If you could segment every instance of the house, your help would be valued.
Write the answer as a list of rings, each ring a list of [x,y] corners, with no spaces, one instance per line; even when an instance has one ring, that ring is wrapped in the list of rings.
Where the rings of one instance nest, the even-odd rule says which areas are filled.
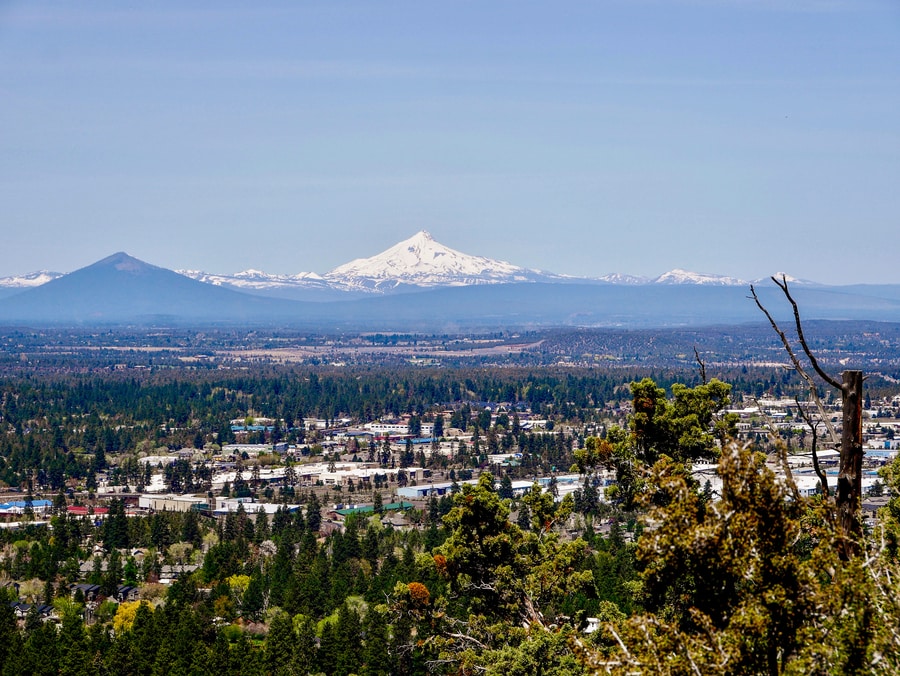
[[[128,585],[118,585],[115,595],[116,600],[120,602],[133,601],[138,600],[139,594],[139,590],[137,587]]]
[[[170,584],[183,575],[189,575],[196,571],[199,567],[198,565],[190,564],[183,565],[162,565],[160,572],[159,582],[163,584]]]
[[[95,562],[93,557],[81,563],[79,569],[80,577],[85,578],[94,572],[95,568]],[[106,558],[101,558],[98,568],[98,572],[105,573],[108,569],[108,564]]]
[[[402,514],[395,512],[384,517],[381,521],[382,525],[391,527],[399,530],[407,528],[411,525],[410,521]]]
[[[100,585],[83,583],[81,584],[73,584],[68,587],[73,597],[77,595],[79,591],[86,602],[91,602],[96,600],[100,593]]]
[[[54,612],[54,608],[46,604],[34,604],[19,602],[9,603],[17,620],[25,620],[29,613],[34,609],[37,611],[39,617],[43,620],[50,619]]]

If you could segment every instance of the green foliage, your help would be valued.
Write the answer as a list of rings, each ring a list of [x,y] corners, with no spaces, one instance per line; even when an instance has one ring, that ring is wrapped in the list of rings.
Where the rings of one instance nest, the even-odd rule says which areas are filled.
[[[539,629],[524,631],[517,628],[509,631],[509,639],[506,644],[499,647],[482,650],[469,649],[460,656],[460,673],[480,672],[490,676],[531,676],[535,674],[541,674],[545,676],[579,676],[585,673],[583,666],[577,657],[570,649],[572,637],[571,631],[550,631]]]
[[[666,392],[650,378],[631,383],[633,410],[628,431],[612,426],[605,439],[587,438],[583,448],[574,451],[575,466],[581,473],[589,473],[599,466],[615,468],[617,484],[609,489],[607,497],[630,509],[638,503],[641,493],[647,490],[646,473],[648,468],[664,456],[682,464],[689,464],[697,460],[717,458],[724,443],[735,435],[737,415],[723,412],[730,402],[730,386],[717,380],[691,388],[678,383],[672,385],[673,400],[666,399]]]
[[[560,608],[571,595],[594,590],[586,542],[580,539],[565,543],[549,529],[558,508],[548,517],[553,499],[545,500],[538,489],[533,489],[530,501],[538,511],[543,524],[538,533],[524,531],[510,522],[508,509],[494,489],[493,477],[484,473],[476,486],[466,484],[453,499],[454,506],[443,520],[450,533],[445,543],[435,550],[434,560],[438,571],[449,579],[451,592],[460,596],[449,607],[459,604],[468,629],[465,634],[449,630],[435,637],[434,645],[443,659],[458,660],[463,670],[470,664],[489,665],[492,658],[504,665],[521,658],[527,665],[526,654],[539,661],[546,630],[544,623],[558,617]],[[421,618],[432,617],[432,612],[442,616],[449,602],[441,597],[427,613],[415,613],[406,599],[406,588],[395,591],[402,612]],[[530,632],[516,633],[511,629],[522,625],[533,627]],[[496,642],[502,637],[505,649]]]
[[[631,425],[637,459],[651,465],[664,455],[678,461],[686,461],[717,457],[719,452],[716,442],[720,443],[734,435],[737,416],[732,414],[716,417],[730,402],[730,386],[714,379],[707,383],[690,388],[678,383],[672,385],[673,401],[666,400],[665,390],[658,388],[652,380],[647,378],[632,384],[634,412]]]
[[[896,559],[900,558],[900,455],[888,465],[882,468],[879,473],[892,494],[886,506],[881,509],[879,515],[883,525],[886,542],[886,552],[892,558]]]
[[[657,526],[641,538],[637,560],[643,564],[644,598],[645,606],[682,631],[720,630],[733,626],[737,633],[754,630],[754,647],[747,652],[757,656],[792,653],[796,648],[791,641],[811,609],[812,570],[803,565],[794,548],[799,536],[801,504],[787,497],[786,491],[760,457],[745,449],[731,448],[722,457],[719,469],[723,482],[721,501],[706,504],[689,484],[679,465],[665,458],[654,467],[652,481],[665,496],[664,507],[651,506],[647,518]],[[753,666],[763,670],[765,661]]]
[[[0,443],[3,477],[17,477],[29,463],[56,467],[56,478],[85,473],[102,460],[122,475],[134,475],[136,464],[120,455],[138,436],[147,435],[147,450],[182,437],[189,443],[247,415],[262,402],[295,419],[322,409],[330,419],[351,405],[369,409],[368,420],[389,409],[431,419],[433,401],[452,402],[454,425],[478,429],[480,450],[519,450],[523,466],[506,470],[498,493],[490,474],[427,506],[422,530],[396,531],[374,519],[348,519],[344,532],[325,533],[319,496],[300,491],[307,508],[293,515],[284,509],[253,527],[245,513],[229,516],[216,538],[197,514],[164,513],[145,519],[127,518],[117,502],[99,533],[62,512],[53,516],[53,528],[0,533],[6,554],[2,571],[21,580],[35,577],[28,594],[51,594],[88,554],[91,535],[110,548],[155,545],[166,562],[186,556],[188,546],[209,545],[200,571],[173,584],[159,609],[140,603],[124,621],[83,627],[78,604],[60,599],[61,627],[51,632],[34,612],[17,628],[6,598],[0,598],[0,673],[233,674],[534,674],[626,673],[665,674],[900,674],[900,573],[897,560],[900,503],[893,497],[884,513],[884,532],[876,530],[864,558],[842,562],[837,555],[831,503],[794,497],[753,452],[726,443],[735,421],[723,413],[731,392],[719,381],[693,387],[671,385],[671,398],[651,379],[633,382],[634,414],[625,426],[582,440],[576,432],[524,433],[515,413],[491,428],[488,409],[461,402],[478,398],[525,402],[557,419],[594,416],[619,379],[477,373],[467,383],[452,375],[319,375],[301,370],[285,378],[235,377],[216,384],[81,382],[72,396],[67,389],[42,383],[1,384],[0,416],[11,425]],[[561,502],[536,485],[520,500],[517,523],[510,522],[512,480],[572,464],[587,475],[579,492]],[[721,496],[701,492],[689,474],[691,462],[718,457],[724,486]],[[96,577],[109,591],[117,581],[141,579],[133,563],[114,553]],[[599,467],[615,468],[617,506],[599,502],[592,474]],[[55,449],[77,443],[87,452],[51,451],[43,435],[56,425],[66,430]],[[48,419],[28,397],[44,394],[51,417],[80,410],[72,423]],[[454,477],[471,476],[479,459],[463,446],[465,470],[450,464]],[[194,468],[181,466],[170,478],[185,485],[199,480]],[[899,464],[884,470],[887,491],[900,491]],[[580,632],[587,616],[599,617],[602,627],[588,638]],[[611,529],[607,538],[593,532],[602,514]],[[150,550],[142,573],[153,575],[157,552]],[[640,508],[647,523],[635,525],[637,514],[620,508]],[[129,414],[112,411],[125,400]],[[569,538],[573,523],[584,538]],[[165,410],[165,430],[155,417]]]
[[[465,593],[468,604],[473,610],[485,612],[504,612],[509,610],[508,605],[501,602],[523,576],[524,570],[516,567],[515,552],[522,540],[522,531],[508,521],[509,510],[494,490],[492,475],[485,473],[480,477],[477,485],[465,484],[453,499],[454,506],[444,518],[445,526],[451,534],[437,552],[446,562],[446,570],[455,591]],[[517,599],[512,599],[514,609]]]
[[[838,555],[837,536],[833,526],[833,506],[819,500],[805,501],[792,496],[757,454],[730,444],[722,454],[718,471],[723,481],[721,501],[703,502],[677,463],[665,457],[654,466],[651,480],[668,499],[650,505],[648,517],[653,526],[639,542],[638,559],[642,566],[642,596],[647,612],[624,621],[617,617],[602,627],[595,651],[587,650],[587,663],[608,673],[835,674],[889,674],[898,670],[900,607],[897,600],[897,566],[879,556],[842,562]]]

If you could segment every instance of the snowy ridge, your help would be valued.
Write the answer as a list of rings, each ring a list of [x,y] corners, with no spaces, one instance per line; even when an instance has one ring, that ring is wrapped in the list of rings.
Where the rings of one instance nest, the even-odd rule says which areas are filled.
[[[770,283],[773,277],[779,281],[784,280],[788,283],[793,285],[814,286],[820,286],[822,285],[814,281],[794,277],[784,272],[776,272],[770,277],[761,278],[753,281],[753,284]]]
[[[620,273],[610,273],[597,278],[601,281],[612,284],[625,285],[641,285],[650,283],[652,281],[650,278]]]
[[[654,279],[652,283],[656,284],[679,285],[689,284],[698,285],[733,286],[746,286],[747,282],[737,278],[701,273],[692,272],[681,269],[674,269]]]
[[[22,275],[0,278],[0,287],[9,288],[30,288],[40,286],[48,282],[63,276],[62,273],[43,270]]]
[[[371,294],[383,294],[403,288],[426,288],[526,282],[561,282],[604,283],[616,285],[679,285],[746,286],[748,282],[732,277],[675,269],[653,278],[613,272],[596,278],[583,278],[549,273],[517,266],[509,262],[466,254],[439,243],[426,231],[422,231],[372,257],[353,260],[326,273],[302,272],[294,274],[271,274],[260,270],[250,269],[232,274],[216,274],[195,270],[176,270],[180,274],[197,281],[233,289],[285,297],[308,298],[310,293],[317,297],[338,297]],[[0,278],[0,288],[32,288],[64,276],[57,272],[39,271],[30,274]],[[780,272],[773,275],[779,279],[785,277],[790,284],[821,286],[813,282],[795,278]],[[753,283],[771,282],[767,276]]]
[[[230,275],[208,273],[197,270],[177,270],[178,273],[195,280],[219,286],[226,286],[241,289],[263,290],[270,289],[299,288],[326,288],[330,286],[318,273],[304,272],[292,275],[285,275],[271,274],[251,269]]]

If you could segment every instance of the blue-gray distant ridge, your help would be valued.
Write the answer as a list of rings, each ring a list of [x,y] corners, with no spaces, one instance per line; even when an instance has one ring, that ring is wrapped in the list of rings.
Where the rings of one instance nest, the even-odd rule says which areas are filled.
[[[648,327],[724,325],[763,321],[745,286],[705,284],[652,284],[628,285],[568,280],[564,283],[530,281],[421,289],[414,293],[360,296],[350,293],[340,299],[319,302],[299,301],[248,293],[195,280],[120,252],[42,285],[0,299],[0,323],[7,325],[50,326],[54,325],[103,326],[109,325],[240,326],[293,327],[319,331],[364,330],[396,330],[430,332],[559,326]],[[900,285],[828,287],[798,284],[792,288],[806,319],[900,321]],[[761,298],[780,318],[789,318],[784,300],[770,279],[756,285]]]

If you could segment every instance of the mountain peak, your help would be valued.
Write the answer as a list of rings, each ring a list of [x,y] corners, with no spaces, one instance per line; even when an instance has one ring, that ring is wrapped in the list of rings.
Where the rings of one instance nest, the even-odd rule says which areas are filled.
[[[803,279],[794,277],[789,274],[782,271],[780,271],[771,276],[775,279],[784,281],[793,284],[800,285],[815,286],[819,283],[808,279]],[[757,280],[757,284],[760,281],[768,281],[772,278],[765,278],[765,280]]]
[[[120,271],[129,272],[141,272],[149,269],[155,267],[124,252],[117,252],[95,263],[91,267],[100,267],[113,268]]]
[[[433,237],[429,231],[423,229],[418,232],[406,241],[408,242],[421,241],[433,242],[435,241]]]
[[[640,285],[647,284],[652,280],[648,277],[619,273],[610,273],[597,278],[601,281],[613,284],[634,285]]]
[[[458,286],[478,284],[529,281],[535,278],[539,273],[502,261],[466,254],[450,248],[436,241],[428,231],[422,230],[411,237],[396,244],[373,257],[357,259],[335,268],[324,277],[357,289],[380,290],[401,285],[413,285],[422,287],[443,286]]]

